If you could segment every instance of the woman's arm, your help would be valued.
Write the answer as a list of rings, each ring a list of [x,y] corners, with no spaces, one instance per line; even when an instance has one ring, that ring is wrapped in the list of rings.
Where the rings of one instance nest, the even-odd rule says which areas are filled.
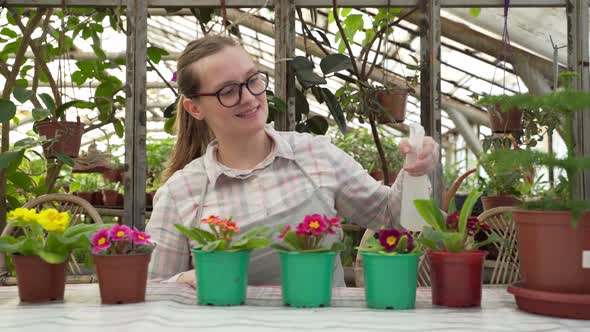
[[[168,186],[164,185],[158,191],[154,199],[154,206],[152,214],[146,228],[146,232],[151,235],[151,239],[157,244],[152,254],[151,261],[149,267],[149,279],[163,278],[167,278],[190,269],[190,260],[189,243],[186,237],[176,230],[174,224],[183,222],[179,216],[177,207]]]

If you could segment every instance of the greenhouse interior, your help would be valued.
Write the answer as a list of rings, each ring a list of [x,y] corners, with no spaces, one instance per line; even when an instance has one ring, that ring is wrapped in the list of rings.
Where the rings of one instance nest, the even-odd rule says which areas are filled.
[[[1,0],[0,5],[0,123],[0,331],[74,330],[140,330],[275,331],[281,330],[364,331],[451,330],[590,331],[590,44],[589,0]]]

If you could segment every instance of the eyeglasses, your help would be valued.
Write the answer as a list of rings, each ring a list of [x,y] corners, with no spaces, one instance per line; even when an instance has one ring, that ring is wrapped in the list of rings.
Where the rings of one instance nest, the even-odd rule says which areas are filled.
[[[268,73],[263,71],[259,71],[251,76],[242,83],[232,83],[224,86],[215,93],[201,93],[186,97],[193,98],[203,96],[216,96],[221,105],[228,107],[232,107],[237,105],[240,103],[242,95],[242,87],[245,86],[252,95],[257,96],[265,92],[269,84]]]

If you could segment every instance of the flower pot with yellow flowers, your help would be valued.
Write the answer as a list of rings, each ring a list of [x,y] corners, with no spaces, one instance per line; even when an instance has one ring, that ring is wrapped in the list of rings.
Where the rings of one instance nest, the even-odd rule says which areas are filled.
[[[37,211],[33,209],[17,208],[8,214],[9,221],[22,235],[0,237],[0,251],[11,254],[16,272],[19,295],[22,302],[45,302],[59,300],[63,300],[65,288],[65,272],[67,259],[74,249],[90,250],[90,243],[88,234],[97,230],[101,226],[96,224],[80,224],[69,226],[70,216],[68,212],[60,212],[53,208]]]

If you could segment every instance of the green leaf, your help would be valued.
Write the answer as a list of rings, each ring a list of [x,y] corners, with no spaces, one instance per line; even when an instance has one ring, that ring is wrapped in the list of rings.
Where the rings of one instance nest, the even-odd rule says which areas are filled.
[[[333,243],[330,249],[330,251],[338,252],[343,251],[347,248],[346,247],[344,243],[340,241],[337,241]]]
[[[340,130],[344,134],[346,134],[347,128],[346,119],[343,111],[338,101],[332,92],[326,88],[322,88],[321,91],[323,99],[325,100],[330,112],[337,124]]]
[[[13,169],[15,170],[21,162],[22,159],[24,155],[24,151],[22,150],[15,150],[11,151],[8,151],[1,154],[0,155],[0,171],[8,168],[9,169]]]
[[[30,90],[28,90],[20,85],[15,85],[13,93],[14,98],[20,102],[20,103],[24,103],[29,100],[34,93]]]
[[[51,111],[55,110],[55,103],[53,99],[49,94],[45,93],[41,93],[40,95],[39,93],[39,97],[43,102],[46,108]]]
[[[0,252],[10,253],[19,252],[22,244],[23,240],[20,241],[11,236],[3,236],[1,237],[0,238]]]
[[[115,119],[113,120],[113,124],[115,131],[116,135],[120,138],[123,138],[124,134],[124,128],[122,123],[119,119]]]
[[[89,108],[88,106],[92,106],[90,107],[91,109],[93,105],[92,104],[85,101],[79,100],[72,100],[61,105],[55,110],[55,114],[58,118],[63,116],[64,112],[69,108],[74,107]]]
[[[18,33],[6,27],[5,27],[0,30],[0,34],[4,35],[10,38],[16,38],[18,37]]]
[[[436,244],[437,243],[432,240],[427,238],[421,237],[422,238],[417,238],[416,241],[425,247],[432,250],[437,250],[438,248]]]
[[[28,192],[31,187],[32,183],[33,183],[30,177],[26,174],[22,172],[18,171],[16,171],[16,172],[8,174],[7,179],[10,181],[20,189],[25,190],[23,191]]]
[[[72,74],[71,78],[73,82],[77,84],[77,86],[80,86],[86,82],[87,78],[87,76],[82,73],[84,72],[78,71],[77,71],[73,73]]]
[[[279,251],[284,251],[288,252],[293,251],[297,251],[297,249],[291,245],[287,243],[274,243],[269,246],[272,248]]]
[[[295,232],[291,230],[291,231],[287,232],[283,239],[284,242],[295,248],[295,250],[303,250],[304,246],[304,241],[306,240],[302,237],[297,236]]]
[[[222,240],[218,240],[207,243],[200,249],[204,252],[211,252],[217,250],[221,245]]]
[[[0,122],[5,123],[9,122],[15,115],[16,113],[16,105],[11,101],[6,99],[0,98]]]
[[[178,97],[174,102],[168,105],[165,109],[163,113],[163,116],[166,118],[171,118],[176,115],[178,101]]]
[[[51,116],[51,111],[47,109],[34,108],[32,111],[32,115],[34,120],[37,121],[41,121]]]
[[[165,132],[171,135],[175,135],[174,130],[176,119],[176,115],[173,116],[165,121],[164,128]]]
[[[240,238],[247,238],[245,239],[252,238],[270,238],[275,231],[271,228],[267,226],[258,226],[252,228],[246,232],[242,234]]]
[[[455,197],[453,197],[450,202],[448,209],[447,215],[451,215],[456,212],[456,204]]]
[[[352,8],[342,8],[340,14],[343,17],[345,17],[349,15],[352,10]]]
[[[304,70],[313,70],[314,66],[313,62],[312,62],[305,57],[301,56],[295,56],[290,62],[291,65],[295,71]]]
[[[312,133],[319,135],[324,135],[327,131],[329,126],[328,122],[324,117],[320,116],[313,116],[309,118],[308,118],[306,122],[307,127],[309,128]]]
[[[42,250],[37,254],[44,260],[44,261],[50,264],[59,264],[64,262],[67,260],[68,256],[67,254],[50,252]]]
[[[327,84],[327,81],[322,77],[315,73],[313,70],[309,69],[300,69],[295,72],[295,74],[300,84],[305,88],[309,88],[315,85],[326,84]]]
[[[342,70],[348,70],[346,69],[352,70],[352,63],[349,57],[345,55],[336,53],[337,54],[331,54],[322,59],[320,63],[320,67],[324,75],[341,71]]]
[[[436,230],[442,231],[446,231],[446,223],[442,214],[436,205],[436,203],[431,200],[421,200],[414,200],[414,204],[417,210],[424,220],[431,226]]]
[[[304,93],[296,89],[295,102],[295,104],[296,112],[300,114],[308,114],[310,109],[309,104],[306,97]]]
[[[169,55],[169,52],[161,48],[152,46],[147,48],[147,57],[153,62],[157,64],[161,61],[162,56]]]
[[[496,233],[494,232],[490,232],[492,233],[487,234],[487,239],[483,241],[474,243],[474,249],[478,249],[481,247],[494,242],[509,242],[504,238],[500,236]],[[511,244],[509,243],[505,243],[505,247]]]
[[[461,210],[460,215],[458,229],[458,233],[465,235],[467,230],[467,223],[468,219],[472,212],[473,208],[477,202],[482,193],[475,190],[468,195],[465,201]]]
[[[74,159],[69,156],[61,152],[57,152],[55,155],[57,159],[61,161],[66,165],[71,166],[69,167],[74,167]]]
[[[481,12],[481,8],[470,8],[469,10],[469,14],[473,17],[477,17],[479,16]]]
[[[102,228],[108,228],[113,224],[77,224],[67,228],[62,235],[66,238],[71,238],[76,237],[80,235],[86,235],[97,231]]]

